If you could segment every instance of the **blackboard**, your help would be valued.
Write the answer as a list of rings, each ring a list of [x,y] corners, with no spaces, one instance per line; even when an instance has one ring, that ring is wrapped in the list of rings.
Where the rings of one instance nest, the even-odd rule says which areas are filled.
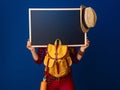
[[[67,46],[72,47],[81,46],[85,44],[86,37],[86,33],[83,33],[80,26],[80,8],[29,8],[29,37],[33,47],[45,47],[48,45],[46,44],[52,43],[52,45],[57,38],[61,39],[61,40],[64,45],[69,45]]]

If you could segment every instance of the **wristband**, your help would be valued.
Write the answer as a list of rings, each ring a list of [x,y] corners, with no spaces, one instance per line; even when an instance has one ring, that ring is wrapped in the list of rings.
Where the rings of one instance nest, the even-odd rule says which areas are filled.
[[[79,50],[78,53],[78,54],[82,56],[82,55],[85,53]]]

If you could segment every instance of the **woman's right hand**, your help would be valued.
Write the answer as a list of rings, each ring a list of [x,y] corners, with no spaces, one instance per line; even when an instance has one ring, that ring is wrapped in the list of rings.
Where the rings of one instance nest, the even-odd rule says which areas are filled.
[[[35,49],[36,48],[32,47],[30,40],[28,40],[27,43],[26,48],[27,46],[27,50],[28,49],[31,51],[35,51]]]

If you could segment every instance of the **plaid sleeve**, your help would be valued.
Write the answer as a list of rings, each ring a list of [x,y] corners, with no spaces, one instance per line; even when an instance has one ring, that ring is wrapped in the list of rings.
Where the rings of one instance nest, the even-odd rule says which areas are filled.
[[[77,58],[77,48],[73,47],[70,47],[69,49],[69,53],[71,58],[73,62],[74,63],[78,63],[79,61]]]
[[[38,59],[39,60],[35,61],[35,63],[40,64],[42,63],[46,54],[46,48],[38,48],[37,55],[38,53]]]

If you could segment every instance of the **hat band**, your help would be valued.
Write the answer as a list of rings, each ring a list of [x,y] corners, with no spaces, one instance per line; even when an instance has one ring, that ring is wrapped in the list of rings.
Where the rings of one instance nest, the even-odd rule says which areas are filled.
[[[84,18],[85,14],[84,16],[85,12],[85,8],[83,8],[82,13],[82,20],[83,24],[86,29],[90,29],[89,28],[86,23]]]

